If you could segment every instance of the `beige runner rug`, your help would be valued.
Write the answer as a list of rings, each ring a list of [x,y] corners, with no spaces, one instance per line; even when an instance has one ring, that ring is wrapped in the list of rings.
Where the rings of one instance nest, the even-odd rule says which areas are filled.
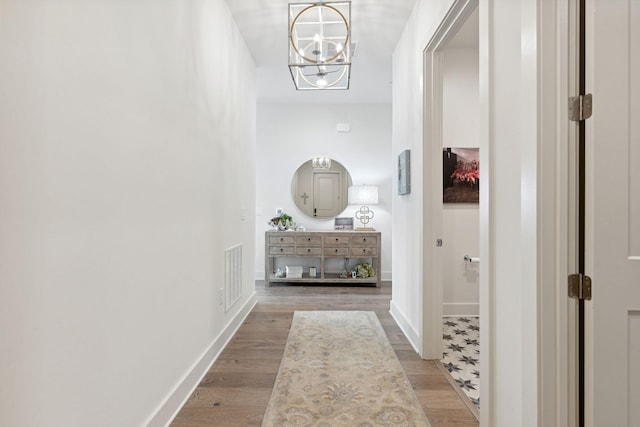
[[[429,427],[428,422],[402,367],[393,350],[374,312],[366,311],[295,311],[293,320],[277,379],[263,421],[262,427],[304,426],[325,427],[345,426],[354,427],[392,426],[397,427]]]

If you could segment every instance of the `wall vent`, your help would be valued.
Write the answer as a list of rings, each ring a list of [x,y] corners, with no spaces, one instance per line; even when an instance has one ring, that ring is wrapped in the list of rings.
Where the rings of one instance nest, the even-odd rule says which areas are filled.
[[[242,245],[240,244],[225,250],[225,312],[232,308],[235,303],[240,300],[242,293]]]

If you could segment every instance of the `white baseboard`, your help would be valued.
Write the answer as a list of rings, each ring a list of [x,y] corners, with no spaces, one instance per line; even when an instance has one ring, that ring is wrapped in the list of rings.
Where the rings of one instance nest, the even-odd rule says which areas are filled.
[[[390,313],[416,352],[420,353],[421,344],[419,334],[412,326],[401,311],[398,308],[392,299],[390,303]]]
[[[256,293],[254,292],[248,300],[215,339],[201,357],[196,362],[154,414],[145,425],[148,427],[164,427],[169,425],[216,360],[256,304]]]
[[[442,308],[443,312],[443,316],[479,316],[479,303],[443,303]]]
[[[392,272],[390,271],[383,271],[382,274],[381,280],[384,281],[392,281]],[[255,280],[264,280],[265,276],[264,272],[255,272]]]

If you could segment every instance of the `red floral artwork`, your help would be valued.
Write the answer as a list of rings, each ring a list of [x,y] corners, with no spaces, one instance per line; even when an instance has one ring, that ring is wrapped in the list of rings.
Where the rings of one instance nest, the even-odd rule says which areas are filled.
[[[466,182],[476,184],[477,180],[480,178],[478,166],[478,161],[474,160],[470,162],[457,161],[457,166],[451,177],[460,181],[461,182]]]
[[[479,163],[479,148],[443,148],[443,203],[479,203],[480,170]]]

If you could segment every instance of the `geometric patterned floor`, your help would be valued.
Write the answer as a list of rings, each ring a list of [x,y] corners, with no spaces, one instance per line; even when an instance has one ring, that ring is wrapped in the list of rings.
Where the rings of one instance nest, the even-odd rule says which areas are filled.
[[[444,351],[442,363],[456,381],[459,386],[476,406],[480,408],[479,392],[480,388],[480,381],[479,362],[480,358],[479,345],[479,317],[466,316],[462,317],[443,317],[443,326]]]

